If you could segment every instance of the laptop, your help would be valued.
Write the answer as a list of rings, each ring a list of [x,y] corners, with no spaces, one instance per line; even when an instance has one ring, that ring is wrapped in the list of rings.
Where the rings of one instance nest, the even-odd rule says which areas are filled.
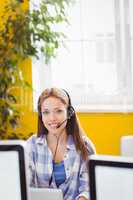
[[[26,176],[26,172],[25,167],[26,169],[25,160],[24,141],[18,141],[20,140],[15,141],[11,140],[12,141],[0,141],[0,199],[7,200],[29,200],[28,197],[27,185]]]
[[[30,188],[30,199],[33,200],[46,200],[44,199],[49,200],[63,200],[63,195],[61,190],[60,189],[46,188]]]
[[[133,197],[133,158],[118,156],[108,156],[96,155],[92,155],[91,157],[90,155],[89,166],[89,176],[90,194],[91,200],[131,200]]]

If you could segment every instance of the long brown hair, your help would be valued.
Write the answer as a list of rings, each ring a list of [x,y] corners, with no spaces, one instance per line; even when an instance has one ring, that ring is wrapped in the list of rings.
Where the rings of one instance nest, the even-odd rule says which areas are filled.
[[[81,155],[84,160],[86,160],[88,156],[88,151],[86,147],[85,143],[83,140],[83,133],[81,130],[76,114],[74,110],[74,109],[71,104],[71,100],[69,95],[65,90],[56,88],[48,88],[44,90],[40,96],[38,102],[38,125],[37,136],[39,137],[43,135],[48,134],[48,130],[47,129],[44,125],[42,120],[41,107],[41,106],[45,99],[46,99],[52,96],[53,97],[60,99],[65,106],[66,104],[68,111],[71,107],[74,111],[71,117],[67,120],[66,130],[68,135],[71,134],[73,137],[76,148],[76,150],[81,152]]]

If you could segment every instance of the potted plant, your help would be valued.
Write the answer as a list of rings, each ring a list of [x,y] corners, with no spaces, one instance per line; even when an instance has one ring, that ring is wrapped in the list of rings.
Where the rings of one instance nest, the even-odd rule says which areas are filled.
[[[36,56],[38,59],[39,52],[42,52],[44,55],[45,61],[47,65],[51,58],[55,56],[58,48],[61,37],[64,37],[64,34],[60,32],[53,29],[53,25],[55,26],[60,23],[67,22],[67,17],[65,14],[66,9],[69,4],[70,0],[42,0],[39,7],[32,10],[24,9],[23,4],[16,0],[11,0],[6,3],[0,20],[2,24],[1,23],[0,30],[0,139],[7,139],[22,138],[21,134],[16,135],[15,128],[20,124],[20,113],[16,105],[18,100],[12,88],[16,87],[29,87],[28,83],[24,80],[20,64],[23,60],[32,56]]]

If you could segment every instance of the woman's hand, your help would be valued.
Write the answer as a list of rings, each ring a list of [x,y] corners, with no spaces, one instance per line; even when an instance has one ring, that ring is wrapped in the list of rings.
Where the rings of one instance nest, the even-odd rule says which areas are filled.
[[[88,200],[84,197],[79,197],[78,200]]]

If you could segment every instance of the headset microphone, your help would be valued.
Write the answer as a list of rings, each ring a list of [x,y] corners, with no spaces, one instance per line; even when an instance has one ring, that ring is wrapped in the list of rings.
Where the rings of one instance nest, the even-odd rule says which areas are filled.
[[[69,118],[68,117],[58,125],[57,124],[56,128],[60,128],[62,124],[66,122]]]
[[[73,107],[71,106],[69,106],[68,111],[68,117],[58,125],[55,127],[58,128],[69,119],[73,116],[74,112],[75,112]]]

